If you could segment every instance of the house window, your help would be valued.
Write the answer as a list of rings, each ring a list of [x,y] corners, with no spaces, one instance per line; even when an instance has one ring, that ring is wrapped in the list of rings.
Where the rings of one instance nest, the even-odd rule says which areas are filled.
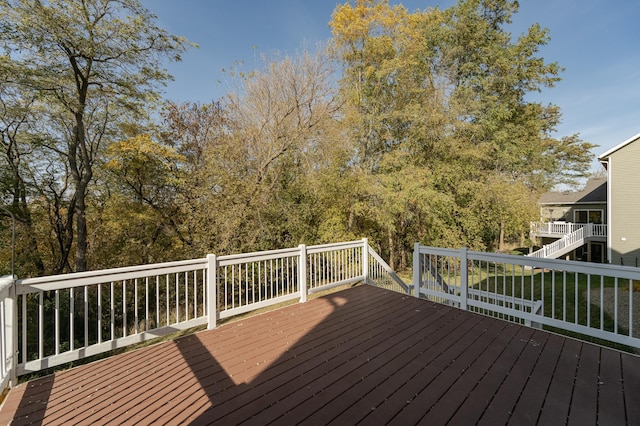
[[[574,213],[574,223],[585,223],[602,224],[603,210],[576,210]]]

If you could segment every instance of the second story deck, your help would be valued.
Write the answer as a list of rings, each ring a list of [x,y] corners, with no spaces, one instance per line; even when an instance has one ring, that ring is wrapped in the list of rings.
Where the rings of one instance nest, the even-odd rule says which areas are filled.
[[[530,224],[530,232],[532,236],[547,238],[561,238],[586,227],[590,227],[590,238],[600,241],[606,241],[607,233],[607,224],[601,224],[574,223],[568,222],[536,222]]]
[[[0,413],[0,423],[25,424],[121,424],[303,424],[459,424],[640,424],[640,358],[632,355],[367,285],[361,285],[302,303],[230,323],[174,341],[166,342],[24,383],[13,389]]]
[[[632,352],[640,350],[640,270],[636,268],[420,246],[414,248],[412,285],[403,282],[365,240],[225,256],[210,255],[206,258],[31,279],[0,278],[0,383],[11,388],[0,412],[0,423],[23,424],[150,424],[154,423],[237,424],[385,424],[508,424],[640,424],[640,359]],[[105,359],[18,385],[15,378],[195,326],[209,330]],[[542,331],[542,327],[574,334],[624,349],[626,353]],[[267,308],[271,311],[247,318],[246,314]],[[283,309],[274,307],[299,302]],[[310,300],[328,290],[332,293]]]

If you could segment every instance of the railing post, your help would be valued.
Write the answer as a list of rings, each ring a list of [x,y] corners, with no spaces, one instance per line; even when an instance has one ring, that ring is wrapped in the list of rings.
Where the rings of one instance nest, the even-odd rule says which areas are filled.
[[[13,281],[9,293],[9,303],[4,306],[9,310],[5,312],[6,318],[4,319],[10,322],[5,329],[5,337],[7,340],[7,355],[9,356],[10,380],[9,385],[11,389],[18,384],[16,370],[18,362],[18,315],[16,289],[16,277],[12,276]]]
[[[212,329],[216,328],[217,316],[217,275],[218,277],[217,270],[218,266],[217,257],[215,254],[207,254],[207,261],[208,265],[207,272],[207,283],[206,287],[207,295],[208,323],[208,329]]]
[[[303,303],[307,301],[307,296],[308,290],[307,285],[307,254],[306,245],[300,243],[299,247],[300,251],[298,276],[299,282],[300,299],[300,303]]]
[[[365,284],[369,284],[369,253],[368,249],[369,247],[367,238],[363,238],[362,241],[363,241],[362,264],[362,270],[363,280]]]
[[[413,262],[413,274],[414,296],[420,299],[420,290],[422,274],[421,260],[420,251],[420,243],[416,242],[414,245]]]
[[[468,250],[465,246],[460,249],[460,274],[461,279],[460,288],[461,292],[460,295],[461,299],[460,308],[467,311],[468,285]]]

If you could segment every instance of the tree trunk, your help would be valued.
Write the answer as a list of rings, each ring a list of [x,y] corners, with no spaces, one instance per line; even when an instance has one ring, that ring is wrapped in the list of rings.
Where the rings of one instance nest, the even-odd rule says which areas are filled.
[[[86,215],[86,203],[87,189],[92,178],[92,158],[87,148],[84,127],[84,117],[82,112],[75,113],[76,123],[73,138],[69,151],[69,160],[72,176],[75,186],[76,236],[76,248],[75,271],[80,272],[87,270],[87,259],[88,237]]]
[[[392,229],[388,227],[388,233],[389,255],[389,265],[393,271],[394,269],[395,271],[395,248]]]
[[[44,264],[38,247],[38,243],[36,239],[36,235],[33,228],[33,222],[27,202],[26,191],[24,183],[21,179],[18,186],[19,189],[20,199],[15,201],[15,205],[19,205],[19,216],[21,221],[25,228],[25,235],[28,235],[28,240],[27,255],[31,262],[35,267],[35,272],[36,276],[44,276],[45,272]]]
[[[87,263],[86,259],[88,244],[87,224],[86,219],[85,188],[79,188],[77,196],[78,196],[76,207],[76,226],[77,238],[76,251],[75,268],[76,272],[86,271],[87,267]]]

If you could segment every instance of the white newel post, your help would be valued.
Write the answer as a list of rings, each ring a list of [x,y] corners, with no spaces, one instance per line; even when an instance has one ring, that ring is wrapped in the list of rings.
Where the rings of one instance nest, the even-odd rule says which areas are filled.
[[[362,270],[363,280],[365,284],[370,284],[369,279],[369,263],[368,240],[367,238],[363,238],[362,265]]]
[[[307,254],[306,245],[300,243],[299,247],[300,251],[299,260],[299,267],[298,274],[300,297],[300,303],[303,303],[307,301],[307,291],[308,293],[307,284]]]
[[[216,328],[217,316],[217,265],[217,256],[214,254],[207,254],[207,261],[208,265],[207,274],[207,281],[206,286],[207,298],[208,320],[208,329],[212,329]]]
[[[10,378],[9,386],[12,388],[18,384],[16,370],[18,362],[18,324],[18,315],[15,276],[13,276],[13,283],[10,290],[10,296],[7,303],[5,305],[6,310],[5,313],[5,320],[9,322],[5,330],[7,342],[7,354],[9,358]]]
[[[416,242],[414,245],[413,262],[413,274],[414,296],[420,299],[420,290],[422,271],[420,260],[421,259],[420,254],[420,243]]]
[[[461,293],[461,303],[460,308],[467,311],[468,285],[468,250],[465,246],[460,249],[460,265],[461,281],[460,285]]]

